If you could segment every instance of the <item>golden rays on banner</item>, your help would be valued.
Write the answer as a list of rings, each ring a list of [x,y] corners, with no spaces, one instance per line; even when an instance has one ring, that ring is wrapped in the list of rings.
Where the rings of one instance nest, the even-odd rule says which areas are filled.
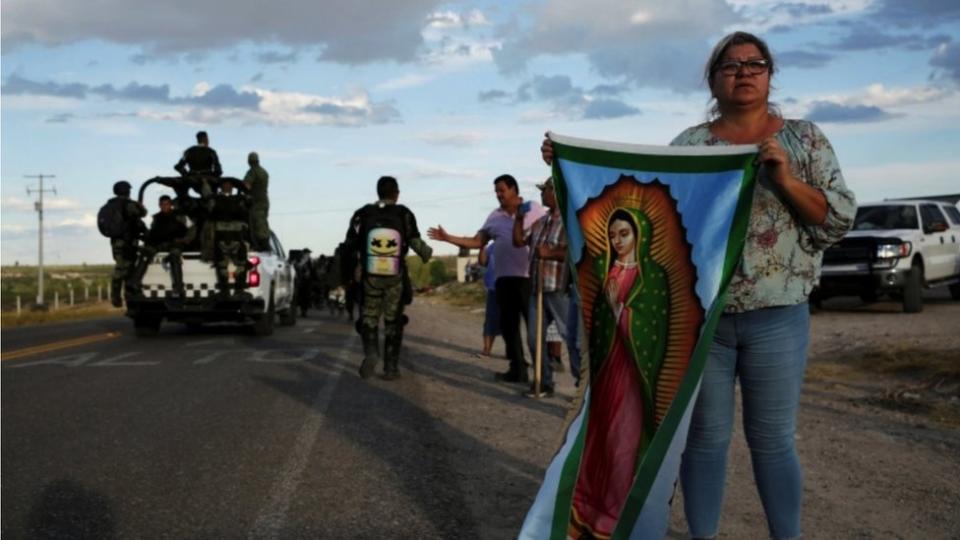
[[[695,291],[696,271],[691,258],[691,248],[685,237],[685,230],[668,187],[655,180],[644,185],[631,176],[621,176],[618,181],[608,187],[597,197],[588,201],[577,214],[585,242],[585,253],[577,268],[585,329],[599,329],[593,325],[599,302],[606,302],[604,281],[610,276],[605,269],[613,266],[611,259],[617,256],[611,242],[611,216],[624,216],[623,211],[631,215],[642,232],[647,226],[650,230],[637,239],[637,252],[652,260],[649,264],[639,261],[642,270],[636,279],[640,282],[632,296],[646,295],[648,301],[635,302],[647,310],[631,314],[635,317],[659,318],[659,322],[650,324],[663,327],[659,334],[665,343],[648,351],[636,351],[638,369],[651,375],[645,394],[654,399],[653,414],[653,426],[645,425],[643,439],[648,440],[663,419],[677,392],[686,371],[699,335],[704,316],[700,301]],[[600,351],[591,346],[591,381],[605,359],[592,357]],[[620,329],[631,334],[622,338],[637,341],[640,337],[632,334],[630,328],[641,328],[646,322],[637,321]],[[643,366],[642,358],[648,353],[658,355]],[[643,276],[644,268],[651,268],[649,276]],[[666,280],[656,280],[656,274],[662,274]],[[617,332],[617,323],[609,331]]]

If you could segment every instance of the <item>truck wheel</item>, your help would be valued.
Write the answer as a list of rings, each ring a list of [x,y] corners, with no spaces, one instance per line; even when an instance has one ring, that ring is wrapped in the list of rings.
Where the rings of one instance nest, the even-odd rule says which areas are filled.
[[[138,337],[149,337],[157,335],[162,322],[162,316],[154,315],[137,315],[134,319],[134,323],[135,335]]]
[[[258,336],[268,336],[273,334],[275,313],[273,294],[271,290],[267,311],[264,313],[257,316],[253,326],[253,333]]]
[[[917,313],[922,311],[923,307],[922,289],[923,285],[923,269],[922,265],[914,263],[907,278],[906,284],[903,291],[903,307],[905,313]]]
[[[960,300],[960,284],[953,284],[949,286],[950,293],[953,300]]]
[[[878,299],[878,294],[874,291],[863,291],[858,295],[862,302],[869,304],[876,302]]]
[[[281,326],[294,326],[296,323],[297,317],[295,308],[292,306],[286,309],[278,311],[279,322]]]

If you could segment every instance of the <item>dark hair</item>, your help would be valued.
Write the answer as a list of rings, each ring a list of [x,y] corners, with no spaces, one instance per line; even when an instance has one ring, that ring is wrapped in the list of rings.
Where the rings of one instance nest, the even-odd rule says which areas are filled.
[[[519,193],[519,189],[518,184],[515,178],[511,175],[508,174],[504,174],[497,177],[494,181],[494,186],[498,183],[503,182],[508,188],[512,188],[516,193]]]
[[[200,143],[204,141],[208,140],[208,136],[206,132],[204,131],[198,131],[196,135],[197,142]]]
[[[730,47],[738,45],[749,44],[755,45],[768,65],[768,73],[771,80],[776,72],[776,64],[767,44],[764,40],[753,34],[747,32],[737,31],[722,38],[714,47],[704,69],[704,78],[711,93],[711,104],[708,117],[712,119],[719,116],[719,106],[713,95],[713,81],[726,52]],[[771,114],[780,115],[779,110],[775,104],[770,103],[769,106]]]
[[[114,194],[120,196],[129,196],[132,187],[130,183],[126,181],[119,181],[114,184],[112,189]]]
[[[170,201],[172,204],[172,198],[168,195],[165,194],[160,196],[158,200],[158,204],[162,204],[165,201]]]
[[[614,254],[615,250],[609,237],[609,225],[618,220],[627,222],[633,231],[635,244],[640,242],[640,238],[638,238],[638,227],[635,218],[627,211],[621,208],[612,213],[608,221],[607,230],[608,236],[608,249],[611,255],[608,265],[608,269],[613,267],[617,258]]]
[[[378,179],[377,186],[377,191],[378,197],[382,200],[390,200],[395,199],[399,193],[398,181],[394,177],[388,176],[383,176]]]

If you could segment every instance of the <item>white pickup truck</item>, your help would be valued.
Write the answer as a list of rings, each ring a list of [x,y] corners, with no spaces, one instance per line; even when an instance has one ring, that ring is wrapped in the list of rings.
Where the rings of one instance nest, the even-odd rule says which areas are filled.
[[[949,287],[952,298],[960,300],[960,211],[955,205],[941,201],[902,199],[860,205],[852,229],[845,238],[825,251],[819,287],[810,298],[815,303],[830,296],[857,295],[867,302],[875,301],[883,293],[902,301],[905,312],[920,312],[923,306],[922,289],[943,286]]]
[[[218,295],[216,270],[212,264],[201,260],[200,251],[184,251],[182,257],[185,294],[181,297],[172,294],[172,281],[168,266],[164,261],[168,253],[158,252],[150,262],[142,282],[140,294],[128,299],[126,315],[132,318],[137,336],[147,336],[156,334],[164,320],[195,326],[213,322],[252,322],[254,334],[263,336],[272,334],[276,318],[283,325],[294,325],[296,320],[294,297],[295,269],[287,260],[283,248],[275,234],[271,233],[268,251],[249,251],[248,260],[251,267],[246,273],[246,287],[240,294]],[[230,290],[235,291],[235,272],[230,265]],[[142,200],[145,184],[139,192]]]

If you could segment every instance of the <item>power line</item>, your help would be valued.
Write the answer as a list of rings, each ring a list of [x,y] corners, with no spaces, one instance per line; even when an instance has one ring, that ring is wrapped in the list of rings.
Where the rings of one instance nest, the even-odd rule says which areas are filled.
[[[55,175],[49,174],[39,174],[35,175],[24,175],[25,178],[38,178],[39,188],[34,190],[27,186],[26,190],[28,195],[35,193],[39,195],[38,199],[35,203],[35,208],[38,213],[39,222],[38,235],[38,288],[36,304],[39,306],[44,306],[43,275],[43,198],[45,192],[51,192],[56,195],[56,188],[44,189],[43,184],[44,178],[55,178]]]

